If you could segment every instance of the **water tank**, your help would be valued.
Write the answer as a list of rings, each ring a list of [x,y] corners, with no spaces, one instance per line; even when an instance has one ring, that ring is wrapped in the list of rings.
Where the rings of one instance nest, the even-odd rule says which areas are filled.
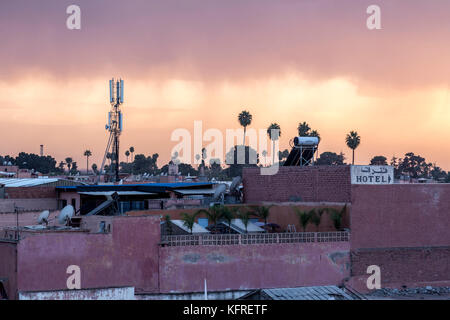
[[[319,144],[319,138],[317,137],[295,137],[294,140],[294,145],[297,146],[315,146]]]

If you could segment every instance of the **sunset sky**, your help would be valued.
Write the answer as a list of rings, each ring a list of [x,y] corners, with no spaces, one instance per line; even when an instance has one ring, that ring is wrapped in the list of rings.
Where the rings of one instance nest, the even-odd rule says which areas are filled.
[[[166,163],[176,142],[170,141],[171,132],[179,127],[193,131],[193,120],[202,120],[204,129],[217,128],[223,131],[239,127],[237,116],[244,108],[253,114],[252,129],[266,128],[273,122],[279,123],[282,131],[281,148],[285,149],[296,134],[297,123],[305,121],[321,135],[320,151],[344,152],[351,162],[351,153],[345,144],[345,135],[352,129],[361,135],[361,145],[356,151],[356,164],[367,164],[373,156],[400,157],[411,151],[450,171],[450,87],[450,0],[417,1],[411,0],[326,0],[166,0],[162,1],[136,0],[125,1],[107,0],[1,0],[0,8],[0,155],[16,155],[21,151],[39,153],[39,144],[45,144],[45,153],[54,156],[58,162],[71,155],[82,170],[85,166],[83,150],[90,149],[93,154],[91,163],[101,163],[108,136],[105,127],[108,110],[108,79],[119,76],[125,80],[124,131],[121,137],[122,159],[126,148],[133,145],[138,153],[160,153],[159,166]],[[382,30],[368,30],[366,9],[371,3],[381,6]],[[68,30],[66,9],[71,3],[81,6],[81,30]]]

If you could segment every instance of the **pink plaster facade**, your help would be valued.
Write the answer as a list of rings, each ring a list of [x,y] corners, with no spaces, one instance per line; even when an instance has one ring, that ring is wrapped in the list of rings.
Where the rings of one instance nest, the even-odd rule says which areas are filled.
[[[337,242],[335,243],[307,243],[285,244],[245,245],[211,246],[172,247],[160,248],[160,292],[164,293],[201,292],[204,288],[204,279],[207,279],[208,291],[243,290],[261,288],[306,286],[313,285],[337,285],[342,283],[344,278],[350,276],[349,253],[349,242]]]
[[[66,272],[68,265],[78,265],[81,270],[81,289],[133,286],[137,292],[158,292],[158,245],[160,234],[159,220],[152,217],[142,217],[138,218],[126,217],[116,217],[113,222],[113,232],[106,234],[80,233],[55,233],[30,236],[20,241],[18,245],[18,267],[17,271],[18,285],[18,291],[44,291],[63,290],[67,289],[66,282],[69,275]]]

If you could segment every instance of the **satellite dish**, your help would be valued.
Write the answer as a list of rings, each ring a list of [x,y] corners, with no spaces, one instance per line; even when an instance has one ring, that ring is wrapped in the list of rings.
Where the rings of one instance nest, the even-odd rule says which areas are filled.
[[[230,186],[230,191],[233,191],[237,189],[240,184],[242,180],[243,179],[239,176],[235,176],[237,177],[234,177]]]
[[[50,212],[47,210],[43,211],[42,211],[38,218],[38,221],[37,221],[39,225],[45,224],[46,226],[48,223],[48,219]]]
[[[58,217],[58,222],[62,225],[66,225],[73,215],[75,211],[73,206],[69,205],[68,205],[62,209]]]
[[[216,200],[220,198],[222,194],[224,194],[226,190],[227,186],[226,184],[220,184],[215,190],[213,198],[215,199],[213,200]]]

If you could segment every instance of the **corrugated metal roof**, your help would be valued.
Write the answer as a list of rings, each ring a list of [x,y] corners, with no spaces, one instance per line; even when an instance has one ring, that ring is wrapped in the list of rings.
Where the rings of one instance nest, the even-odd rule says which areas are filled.
[[[0,178],[0,184],[6,185],[4,187],[34,187],[48,185],[79,185],[84,183],[64,179],[56,178]]]
[[[345,292],[337,286],[314,286],[312,287],[281,288],[271,289],[262,289],[260,290],[274,300],[354,300],[354,298]]]
[[[7,187],[30,187],[43,185],[51,183],[55,183],[59,180],[55,178],[22,178],[17,179],[13,178],[6,178],[4,179],[0,179],[0,184],[4,184],[6,188]]]

